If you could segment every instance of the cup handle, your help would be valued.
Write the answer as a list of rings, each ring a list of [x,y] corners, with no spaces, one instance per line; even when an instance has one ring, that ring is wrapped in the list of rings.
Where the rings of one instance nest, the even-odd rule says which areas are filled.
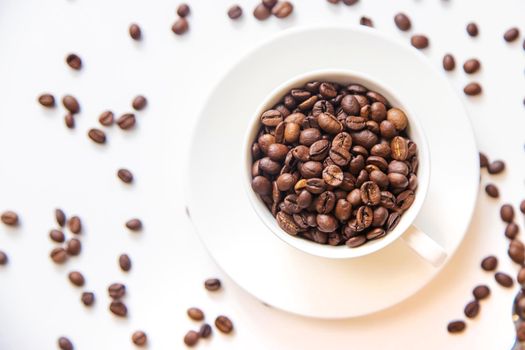
[[[414,225],[411,225],[408,229],[402,236],[403,241],[422,258],[431,264],[435,267],[439,267],[446,259],[447,255],[443,248],[431,238],[421,230]]]

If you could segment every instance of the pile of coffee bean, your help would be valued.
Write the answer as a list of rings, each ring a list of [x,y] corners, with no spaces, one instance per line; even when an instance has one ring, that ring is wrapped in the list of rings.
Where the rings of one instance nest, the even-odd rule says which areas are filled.
[[[207,323],[202,323],[198,331],[190,330],[186,333],[183,339],[184,343],[189,347],[196,346],[200,338],[209,338],[212,333],[212,327]],[[226,316],[220,315],[216,317],[214,324],[221,333],[228,334],[232,333],[234,327],[232,321]],[[205,315],[203,311],[196,307],[192,307],[187,310],[187,314],[189,318],[195,321],[205,321]],[[205,288],[209,291],[214,292],[218,291],[221,287],[221,283],[219,279],[215,278],[210,278],[204,281]]]
[[[408,119],[401,109],[393,107],[385,97],[358,84],[341,85],[336,83],[316,81],[291,90],[271,109],[264,111],[260,117],[260,129],[252,146],[252,188],[260,197],[274,216],[282,229],[289,234],[323,244],[357,247],[371,240],[380,238],[396,227],[402,215],[413,203],[418,182],[416,174],[418,166],[417,146],[407,135]]]
[[[174,23],[172,26],[172,31],[177,35],[182,35],[186,33],[189,29],[189,24],[187,20],[187,17],[190,13],[190,8],[188,4],[183,3],[179,5],[176,12],[179,17]]]

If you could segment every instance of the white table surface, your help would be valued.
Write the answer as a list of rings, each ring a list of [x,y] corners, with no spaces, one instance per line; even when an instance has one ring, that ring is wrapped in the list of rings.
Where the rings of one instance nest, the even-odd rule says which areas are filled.
[[[492,275],[478,268],[481,257],[494,252],[500,259],[500,269],[514,275],[517,268],[506,255],[507,243],[497,209],[502,201],[518,205],[523,195],[525,167],[523,145],[525,84],[522,41],[507,45],[501,37],[506,28],[516,25],[524,32],[525,1],[515,0],[496,2],[469,0],[384,1],[369,0],[352,7],[330,5],[323,0],[296,0],[292,18],[257,22],[250,14],[256,1],[242,1],[245,13],[242,20],[234,23],[225,16],[230,0],[191,1],[190,33],[176,38],[170,28],[175,16],[176,1],[102,0],[0,0],[0,194],[0,210],[13,209],[22,216],[19,229],[0,227],[0,248],[9,254],[9,266],[0,267],[0,349],[54,349],[59,335],[67,335],[78,349],[133,349],[129,336],[137,328],[148,332],[150,349],[181,349],[184,332],[197,327],[184,313],[189,306],[201,306],[211,323],[219,312],[230,316],[235,324],[235,334],[227,337],[216,332],[210,340],[200,342],[200,349],[510,349],[514,335],[510,315],[511,303],[518,287],[508,291],[496,285]],[[316,24],[357,24],[361,15],[371,16],[378,30],[409,38],[410,34],[397,31],[392,20],[397,11],[405,11],[412,19],[413,31],[430,35],[431,47],[425,51],[432,62],[440,66],[444,52],[454,53],[458,68],[448,76],[460,95],[465,82],[476,79],[484,85],[483,97],[465,98],[480,149],[507,162],[507,172],[491,178],[483,172],[482,184],[492,181],[500,186],[501,200],[492,200],[481,192],[471,227],[461,247],[445,269],[428,286],[408,300],[385,311],[359,318],[340,321],[308,319],[268,308],[230,282],[207,255],[184,212],[183,177],[191,129],[202,101],[211,87],[239,56],[274,34],[293,26]],[[80,214],[84,225],[82,254],[61,267],[52,263],[47,255],[55,245],[48,238],[48,230],[55,227],[53,209],[62,206],[68,215]],[[89,128],[97,125],[98,114],[108,108],[119,114],[130,110],[131,98],[140,92],[150,100],[147,109],[138,113],[138,129],[127,133],[115,127],[108,131],[109,143],[103,147],[95,145],[85,136]],[[463,316],[463,307],[471,298],[471,288],[482,282],[491,286],[492,296],[482,303],[481,315],[469,322],[467,332],[453,337],[446,332],[447,321]],[[59,97],[68,92],[79,98],[82,108],[74,131],[64,128],[62,107],[47,112],[35,102],[38,95],[46,90]],[[123,281],[130,289],[126,301],[131,312],[127,320],[116,319],[107,310],[107,286],[114,281]],[[95,291],[98,302],[88,311],[79,301],[81,290],[69,284],[66,273],[75,269],[84,273],[87,281],[85,289]],[[482,71],[469,78],[460,68],[464,59],[477,56],[482,62]],[[85,62],[81,72],[73,72],[63,63],[66,53],[77,52]],[[201,285],[209,275],[223,278],[224,290],[210,295]],[[115,174],[118,167],[128,167],[135,173],[136,183],[130,187],[119,182]],[[129,233],[122,224],[133,215],[142,218],[145,227],[142,233]],[[132,256],[133,271],[123,275],[115,261],[122,251]],[[130,22],[140,23],[145,40],[135,44],[126,31]],[[480,26],[479,38],[468,38],[464,27],[472,19]],[[523,216],[519,214],[516,220],[523,229]],[[213,172],[210,168],[210,183],[203,186],[213,186]],[[393,69],[404,62],[389,62]]]

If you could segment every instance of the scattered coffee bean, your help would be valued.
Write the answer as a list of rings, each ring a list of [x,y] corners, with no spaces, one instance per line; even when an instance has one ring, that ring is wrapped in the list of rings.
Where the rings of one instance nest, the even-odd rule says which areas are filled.
[[[520,210],[524,215],[525,213],[525,200],[522,200],[521,204],[520,202]]]
[[[45,94],[41,94],[38,98],[38,101],[41,105],[45,107],[50,108],[55,106],[55,99],[53,95],[48,93],[43,93]]]
[[[258,20],[262,21],[265,20],[270,17],[271,13],[271,10],[262,3],[259,3],[255,8],[253,12],[254,17]]]
[[[243,12],[241,7],[238,5],[233,5],[228,9],[227,13],[229,18],[232,19],[237,19],[241,17]]]
[[[66,222],[66,216],[63,210],[58,208],[56,209],[55,210],[55,218],[57,223],[60,227],[64,227],[64,226]]]
[[[493,271],[497,268],[498,264],[498,260],[495,256],[491,255],[486,257],[482,260],[481,265],[482,269],[486,271]]]
[[[187,314],[192,320],[199,321],[203,320],[205,316],[204,315],[203,311],[201,309],[194,307],[187,309]]]
[[[483,153],[481,152],[479,152],[480,166],[480,168],[484,168],[488,167],[489,163],[488,157]]]
[[[199,338],[200,337],[198,332],[191,330],[189,331],[188,331],[184,337],[184,342],[187,346],[191,347],[195,346],[198,342]]]
[[[62,350],[73,350],[74,348],[73,344],[72,343],[68,338],[64,337],[60,337],[57,342],[58,342],[58,347]]]
[[[178,15],[181,17],[185,17],[189,15],[190,13],[190,8],[188,4],[184,3],[179,5],[176,12],[177,12],[177,16]]]
[[[95,300],[95,296],[94,293],[90,292],[83,292],[81,296],[81,302],[86,306],[92,306]]]
[[[476,300],[482,300],[487,298],[490,294],[490,290],[488,286],[484,285],[479,285],[475,287],[472,292],[473,295]]]
[[[508,224],[505,230],[505,236],[510,239],[515,239],[519,232],[519,227],[516,223],[512,222]]]
[[[342,0],[345,5],[350,6],[354,5],[359,1],[357,0]]]
[[[472,74],[476,72],[480,69],[481,65],[480,61],[478,59],[472,58],[473,59],[469,59],[463,64],[463,68],[466,74]]]
[[[513,27],[509,29],[504,33],[504,40],[508,42],[512,42],[516,40],[519,36],[519,30],[517,27]]]
[[[131,266],[132,266],[131,260],[127,254],[121,254],[119,257],[118,262],[119,260],[119,265],[122,271],[127,272],[131,270]]]
[[[114,113],[108,110],[101,113],[98,120],[99,120],[100,124],[104,126],[109,126],[113,125],[114,121]]]
[[[142,224],[141,220],[136,218],[135,218],[128,220],[125,224],[125,225],[129,230],[133,231],[137,231],[141,230],[143,225]]]
[[[271,10],[271,9],[277,4],[278,0],[263,0],[261,1],[263,5],[267,7],[267,8]]]
[[[522,289],[525,282],[525,267],[521,267],[517,275],[517,280],[520,285],[522,285]]]
[[[68,223],[68,227],[71,232],[75,234],[79,234],[81,232],[82,228],[82,224],[81,219],[77,216],[73,216],[69,219]]]
[[[499,284],[504,287],[508,288],[512,287],[514,282],[512,278],[512,277],[505,273],[501,272],[497,272],[495,275],[495,279],[497,282]]]
[[[486,193],[491,197],[494,198],[498,198],[499,196],[499,191],[497,186],[493,184],[487,184],[485,188]]]
[[[525,248],[524,244],[520,241],[516,239],[515,239],[511,241],[509,245],[508,254],[512,261],[513,261],[518,264],[523,264],[525,261]]]
[[[79,112],[80,110],[80,106],[77,99],[74,96],[70,95],[65,95],[62,99],[62,103],[63,105],[70,113],[75,114]]]
[[[72,129],[76,128],[75,127],[75,120],[73,114],[69,113],[67,113],[64,118],[64,122],[67,128]]]
[[[503,161],[499,160],[495,160],[488,165],[488,170],[489,174],[498,174],[504,171],[505,169],[505,164]]]
[[[58,248],[55,248],[51,251],[50,256],[53,261],[54,262],[58,264],[63,264],[67,259],[67,253],[65,249],[61,247],[56,247]]]
[[[139,25],[135,23],[132,23],[129,27],[129,34],[132,39],[138,41],[142,39],[142,34],[141,29]]]
[[[332,4],[337,4],[341,1],[339,0],[328,0],[326,1]]]
[[[473,300],[466,305],[464,309],[464,313],[467,318],[474,318],[478,315],[480,307],[480,305],[478,301],[477,300]]]
[[[7,211],[6,211],[1,214],[0,219],[2,222],[4,224],[8,226],[17,226],[19,223],[19,218],[17,214],[13,211],[9,211],[11,210]]]
[[[464,331],[465,327],[466,329],[466,324],[464,321],[460,320],[450,321],[447,327],[448,332],[451,333],[458,333]]]
[[[220,289],[221,287],[221,282],[219,279],[215,278],[208,278],[210,279],[206,279],[204,284],[205,288],[209,291],[216,291]]]
[[[76,286],[80,287],[84,285],[85,284],[85,280],[83,276],[80,272],[76,271],[73,271],[68,274],[68,277],[71,283]]]
[[[212,327],[208,324],[206,323],[202,325],[199,331],[199,336],[202,338],[208,338],[212,333]]]
[[[372,19],[368,17],[364,16],[363,15],[360,19],[360,24],[366,26],[370,27],[374,27]]]
[[[189,24],[186,18],[182,17],[178,19],[177,19],[172,26],[172,31],[177,35],[182,35],[187,32],[189,28]]]
[[[428,37],[427,37],[423,35],[413,35],[411,38],[411,45],[418,49],[423,49],[428,47],[429,46],[429,42]]]
[[[479,30],[477,24],[473,22],[467,23],[466,30],[469,36],[474,37],[478,36],[479,32]]]
[[[466,85],[463,90],[466,95],[470,96],[474,96],[478,95],[482,92],[482,88],[480,84],[476,82],[471,82]]]
[[[3,251],[0,250],[0,265],[2,266],[7,264],[9,259],[8,258],[7,254]]]
[[[272,14],[278,18],[285,18],[289,16],[293,11],[293,5],[291,2],[287,1],[279,1],[273,7],[271,11]]]
[[[117,175],[120,180],[125,183],[128,184],[132,183],[134,178],[132,173],[128,169],[122,168],[117,171]]]
[[[514,217],[514,211],[513,207],[509,204],[505,204],[501,206],[500,211],[500,216],[503,221],[507,223],[511,223],[513,221]]]
[[[145,332],[138,330],[133,333],[131,338],[133,343],[138,346],[142,346],[146,345],[147,341],[147,336]]]
[[[81,243],[78,239],[74,238],[71,238],[66,244],[66,252],[71,256],[76,256],[80,254],[81,250]]]
[[[215,319],[215,325],[217,329],[223,333],[227,334],[232,332],[234,327],[232,322],[228,317],[221,315]]]
[[[106,143],[106,135],[102,130],[94,128],[93,128],[88,131],[88,136],[91,140],[95,142],[95,143],[102,144]]]
[[[455,61],[454,57],[450,54],[446,54],[443,58],[443,67],[445,71],[451,71],[455,69]]]
[[[80,70],[82,66],[82,62],[81,58],[77,55],[73,53],[70,54],[66,56],[66,62],[69,66],[70,67],[75,70]]]
[[[406,14],[402,13],[399,13],[395,15],[394,20],[395,24],[399,30],[403,31],[407,31],[410,30],[411,26],[411,22],[409,18]]]
[[[123,302],[118,300],[115,300],[110,303],[109,310],[115,315],[121,317],[126,317],[128,311],[126,306]]]
[[[116,300],[124,297],[126,293],[126,286],[121,283],[112,283],[108,288],[108,293],[111,298]]]
[[[136,122],[136,119],[134,114],[130,113],[125,113],[116,120],[117,125],[123,130],[127,130],[131,129],[135,126]]]
[[[145,108],[147,104],[147,98],[141,95],[138,95],[133,99],[132,104],[132,108],[138,111],[139,111]]]

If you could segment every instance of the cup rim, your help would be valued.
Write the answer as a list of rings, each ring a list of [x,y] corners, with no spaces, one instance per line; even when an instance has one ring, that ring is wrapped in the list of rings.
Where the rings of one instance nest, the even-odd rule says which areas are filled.
[[[377,252],[389,245],[402,236],[413,223],[420,211],[426,198],[430,181],[430,157],[427,137],[417,117],[409,107],[394,93],[392,89],[379,79],[364,73],[348,69],[319,69],[297,75],[285,81],[271,91],[262,101],[251,116],[250,121],[246,130],[241,152],[242,156],[241,170],[244,174],[244,186],[251,205],[259,218],[272,233],[292,247],[302,252],[319,257],[334,259],[347,259],[360,257]],[[409,121],[410,134],[417,134],[419,139],[417,143],[418,149],[419,166],[417,175],[418,179],[418,185],[414,202],[410,208],[404,212],[397,226],[383,237],[369,242],[359,247],[350,248],[345,245],[335,246],[325,245],[290,235],[279,227],[275,218],[264,204],[259,196],[251,189],[251,169],[252,163],[251,146],[260,127],[259,121],[261,113],[277,103],[291,88],[300,86],[309,81],[324,80],[330,81],[341,80],[359,83],[372,90],[377,91],[387,98],[393,106],[402,109],[406,114]]]

